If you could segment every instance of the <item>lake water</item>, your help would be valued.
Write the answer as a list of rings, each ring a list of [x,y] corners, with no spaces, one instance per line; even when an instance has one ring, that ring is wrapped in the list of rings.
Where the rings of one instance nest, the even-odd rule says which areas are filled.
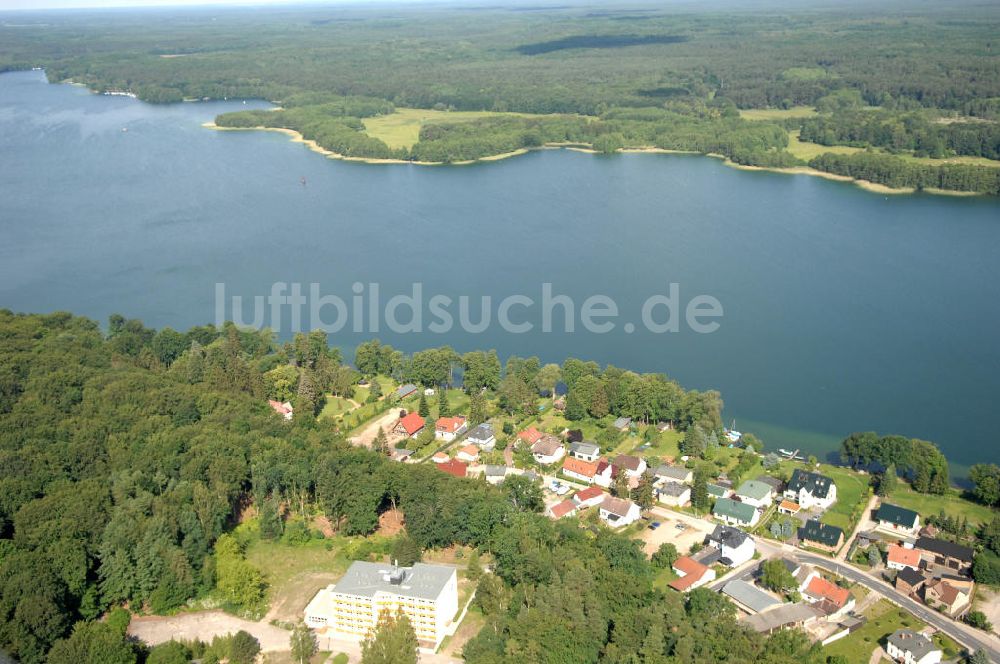
[[[1000,395],[1000,282],[995,273],[1000,236],[1000,199],[922,196],[884,196],[820,178],[738,171],[707,157],[641,154],[598,156],[568,151],[539,151],[518,158],[464,167],[359,164],[326,159],[274,132],[216,132],[200,126],[220,112],[265,105],[236,102],[152,106],[130,99],[92,95],[80,87],[46,84],[41,71],[0,75],[0,306],[20,311],[68,310],[104,321],[112,311],[143,319],[148,325],[182,328],[215,320],[216,283],[224,283],[227,295],[267,295],[273,282],[320,283],[321,292],[350,299],[352,283],[379,282],[383,301],[421,281],[425,295],[527,295],[539,301],[543,282],[581,302],[588,295],[605,294],[615,299],[622,317],[612,333],[507,333],[495,325],[481,333],[377,335],[407,351],[447,343],[461,351],[484,347],[559,362],[570,355],[643,371],[664,371],[689,387],[720,389],[738,429],[759,433],[768,444],[828,454],[849,431],[873,429],[937,441],[960,473],[972,462],[1000,460],[993,418]],[[668,293],[669,283],[679,283],[681,304],[702,293],[716,297],[725,309],[719,330],[711,334],[624,332],[650,294]],[[370,334],[332,334],[333,343],[349,348]],[[538,315],[514,309],[517,321]]]

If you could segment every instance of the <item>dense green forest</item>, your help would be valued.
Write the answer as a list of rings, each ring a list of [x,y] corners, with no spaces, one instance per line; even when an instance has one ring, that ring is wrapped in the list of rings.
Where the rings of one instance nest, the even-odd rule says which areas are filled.
[[[400,465],[373,451],[350,447],[335,428],[312,417],[327,389],[348,392],[361,374],[343,363],[322,334],[301,335],[287,344],[276,344],[268,334],[207,326],[184,332],[150,330],[137,321],[113,317],[105,335],[94,322],[66,314],[16,315],[3,310],[0,314],[0,630],[0,647],[27,662],[94,662],[93,648],[116,651],[115,662],[142,661],[141,647],[123,640],[119,619],[93,623],[115,605],[164,612],[205,593],[221,591],[235,609],[251,609],[261,598],[260,578],[242,562],[239,542],[227,534],[246,505],[259,505],[262,534],[281,503],[293,511],[322,512],[345,534],[364,535],[375,531],[379,513],[395,505],[406,514],[407,533],[421,548],[463,543],[493,554],[497,573],[482,582],[480,601],[489,623],[466,653],[470,662],[539,661],[635,661],[692,662],[801,662],[811,650],[804,637],[793,632],[768,639],[739,627],[728,603],[706,592],[685,601],[652,589],[652,568],[637,543],[608,532],[593,533],[549,520],[510,493],[525,490],[515,482],[500,487],[454,478],[427,465]],[[447,379],[454,364],[464,367],[471,386],[495,390],[500,408],[514,412],[555,375],[532,358],[512,358],[502,372],[494,352],[457,356],[448,349],[432,349],[406,357],[388,347],[370,343],[359,350],[356,363],[362,371],[386,371],[430,385]],[[615,411],[670,417],[711,430],[719,426],[720,401],[716,393],[685,392],[663,376],[642,376],[571,359],[561,370],[578,388],[588,381],[601,386]],[[295,422],[289,424],[271,411],[264,399],[289,388],[281,379],[289,370],[298,375]],[[727,646],[734,638],[742,645],[738,655]]]
[[[655,147],[721,154],[740,164],[774,167],[805,166],[804,162],[786,150],[788,130],[801,129],[801,138],[825,145],[851,145],[937,158],[964,156],[997,159],[1000,106],[1000,59],[996,46],[1000,14],[995,6],[967,2],[942,6],[899,2],[873,7],[853,3],[791,10],[763,5],[748,9],[721,3],[698,9],[638,5],[633,8],[481,6],[228,10],[194,11],[23,13],[16,25],[0,25],[0,70],[44,65],[52,81],[72,79],[98,89],[130,89],[147,101],[255,97],[277,101],[286,111],[221,116],[219,125],[244,127],[261,125],[295,129],[331,151],[350,156],[454,163],[551,143],[582,143],[606,153],[625,147]],[[976,164],[959,171],[882,159],[877,169],[820,158],[811,167],[841,174],[863,170],[877,183],[998,193],[993,166]],[[492,116],[468,122],[426,124],[412,149],[393,148],[365,133],[359,118],[391,112],[393,107],[534,113],[544,117]],[[800,106],[816,106],[821,117],[750,122],[739,119],[738,109]]]

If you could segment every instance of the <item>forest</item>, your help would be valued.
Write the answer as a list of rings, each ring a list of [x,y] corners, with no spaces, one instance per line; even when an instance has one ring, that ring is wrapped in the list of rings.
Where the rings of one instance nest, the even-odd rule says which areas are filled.
[[[247,505],[260,506],[261,530],[280,515],[273,506],[325,514],[345,534],[368,535],[377,527],[379,514],[394,504],[406,514],[407,534],[422,548],[466,544],[494,557],[497,573],[483,578],[479,601],[489,622],[465,653],[469,662],[541,661],[608,662],[794,662],[813,657],[807,639],[793,632],[767,638],[739,627],[729,604],[710,593],[692,595],[688,602],[653,589],[651,565],[637,543],[614,534],[556,524],[536,512],[541,506],[511,496],[525,488],[454,478],[427,465],[398,464],[380,453],[347,445],[342,433],[310,416],[328,390],[348,392],[365,371],[386,371],[427,384],[440,384],[457,364],[465,368],[470,385],[495,391],[500,409],[524,408],[525,385],[546,385],[554,374],[532,358],[512,358],[502,371],[494,353],[455,354],[448,349],[431,349],[408,357],[376,342],[359,349],[355,369],[347,366],[322,334],[302,335],[282,345],[265,333],[204,326],[183,333],[113,316],[104,333],[95,322],[66,314],[22,315],[0,310],[0,617],[0,647],[26,663],[141,662],[147,651],[122,636],[116,606],[165,613],[209,592],[221,593],[232,610],[251,610],[261,599],[261,580],[242,558],[239,541],[228,534]],[[713,429],[722,404],[716,393],[688,393],[663,376],[642,376],[572,359],[559,371],[577,384],[599,385],[618,412],[650,412]],[[298,374],[295,422],[289,424],[271,411],[264,398],[289,387],[280,380],[287,368]],[[742,645],[738,655],[729,648],[735,639]]]
[[[0,71],[44,65],[51,81],[74,80],[97,90],[128,89],[150,102],[229,98],[265,98],[286,110],[220,116],[218,124],[231,127],[266,126],[292,128],[331,151],[347,156],[452,163],[537,147],[546,143],[580,143],[601,152],[650,147],[720,154],[739,164],[782,168],[808,165],[788,151],[788,131],[800,130],[800,139],[827,146],[840,145],[870,148],[876,153],[944,160],[953,156],[996,159],[1000,100],[1000,56],[995,52],[1000,16],[995,5],[960,2],[940,6],[890,1],[877,8],[852,4],[791,9],[766,4],[752,9],[721,3],[700,8],[644,6],[626,9],[564,6],[533,8],[486,6],[419,8],[318,7],[214,12],[210,22],[199,12],[157,10],[155,22],[138,13],[22,13],[16,27],[0,24]],[[822,154],[807,166],[847,176],[862,172],[879,184],[997,194],[995,164],[919,162],[919,169],[904,160],[838,160]],[[389,113],[394,107],[539,114],[535,117],[495,116],[462,123],[435,122],[425,126],[412,149],[392,148],[364,131],[360,118]],[[787,109],[802,106],[816,107],[819,117],[749,122],[739,118],[739,109]]]

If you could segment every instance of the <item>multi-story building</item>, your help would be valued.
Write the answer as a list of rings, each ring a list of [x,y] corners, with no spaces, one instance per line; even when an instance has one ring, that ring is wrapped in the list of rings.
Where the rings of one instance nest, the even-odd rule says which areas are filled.
[[[316,631],[320,637],[359,641],[365,639],[375,628],[381,613],[387,611],[393,615],[401,611],[412,622],[420,648],[435,650],[441,643],[458,610],[457,574],[453,567],[416,563],[411,567],[399,567],[389,564],[358,561],[353,563],[340,581],[319,591],[305,609],[305,623]]]

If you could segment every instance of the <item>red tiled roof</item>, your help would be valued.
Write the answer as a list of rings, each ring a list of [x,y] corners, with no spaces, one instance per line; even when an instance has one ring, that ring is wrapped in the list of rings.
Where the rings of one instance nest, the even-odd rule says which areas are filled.
[[[794,501],[783,499],[778,508],[795,513],[801,509],[800,505]]]
[[[464,453],[471,457],[478,457],[479,453],[479,448],[473,444],[469,444],[460,449],[460,453]]]
[[[572,472],[590,478],[596,475],[599,463],[595,462],[589,462],[573,457],[567,457],[563,464],[563,470]]]
[[[559,519],[576,510],[577,508],[575,504],[569,498],[549,508],[550,512],[555,519]]]
[[[596,486],[592,486],[579,491],[574,495],[575,499],[581,502],[585,502],[601,496],[604,492],[602,489]]]
[[[670,587],[680,592],[686,592],[687,590],[701,579],[701,575],[687,574],[686,576],[675,579],[668,584]]]
[[[533,444],[541,438],[543,434],[534,427],[530,427],[522,431],[517,434],[518,438],[530,444]]]
[[[407,434],[408,435],[412,435],[424,427],[424,420],[417,412],[411,412],[400,419],[398,425],[403,427]]]
[[[809,584],[806,591],[810,595],[823,599],[829,600],[839,608],[843,607],[847,603],[850,593],[846,588],[842,588],[831,582],[817,575]]]
[[[446,417],[438,418],[436,422],[436,430],[451,433],[453,433],[463,426],[464,426],[466,417],[462,416],[455,416],[453,417]]]
[[[467,465],[460,461],[453,459],[443,463],[436,464],[437,468],[451,475],[458,477],[466,477]]]
[[[685,576],[693,576],[698,580],[708,571],[708,567],[701,563],[687,556],[678,557],[672,567],[679,572],[683,572]]]
[[[615,467],[623,468],[632,472],[637,472],[641,465],[641,459],[635,456],[620,454],[612,462]]]
[[[907,566],[915,568],[919,568],[920,558],[920,552],[915,549],[908,549],[898,544],[894,544],[888,547],[888,554],[887,558],[888,562]]]
[[[284,415],[292,412],[292,409],[284,404],[284,403],[273,400],[269,400],[268,402],[271,408],[280,414]]]

